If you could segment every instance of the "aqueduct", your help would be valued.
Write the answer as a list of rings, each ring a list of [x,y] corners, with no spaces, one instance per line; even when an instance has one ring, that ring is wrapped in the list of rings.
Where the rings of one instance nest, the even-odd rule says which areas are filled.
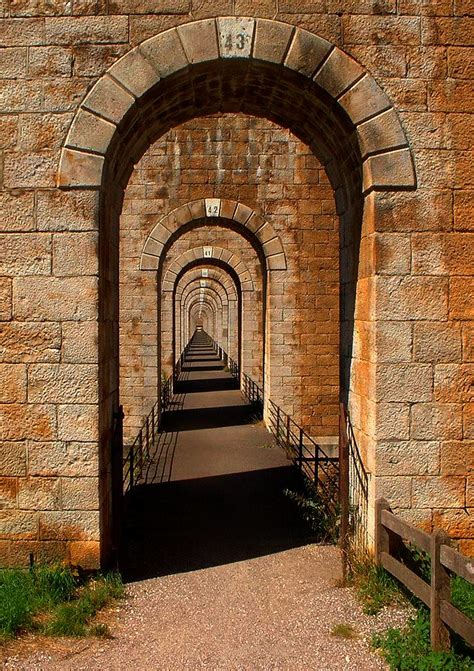
[[[450,60],[462,37],[444,27],[440,38],[431,15],[402,15],[396,31],[388,23],[385,37],[365,29],[353,11],[335,14],[340,31],[313,22],[314,13],[280,12],[276,17],[200,16],[170,12],[167,24],[117,9],[117,15],[15,17],[4,19],[7,48],[29,51],[29,67],[20,98],[7,72],[1,99],[5,164],[0,192],[3,210],[2,259],[2,404],[0,564],[24,564],[32,551],[40,558],[64,557],[87,568],[109,563],[116,550],[123,456],[117,453],[117,418],[123,405],[125,442],[131,442],[161,395],[162,381],[169,378],[193,331],[202,325],[247,376],[263,389],[266,422],[271,401],[282,407],[315,440],[329,447],[338,444],[339,402],[345,403],[369,482],[368,535],[372,534],[374,497],[384,494],[407,519],[424,527],[443,526],[467,553],[472,546],[472,306],[469,302],[472,273],[471,209],[472,169],[467,162],[472,145],[459,128],[470,119],[458,89],[468,85]],[[377,53],[393,41],[406,66],[401,71],[395,56],[384,68],[377,64]],[[446,73],[434,50],[450,51]],[[448,13],[443,21],[462,21]]]

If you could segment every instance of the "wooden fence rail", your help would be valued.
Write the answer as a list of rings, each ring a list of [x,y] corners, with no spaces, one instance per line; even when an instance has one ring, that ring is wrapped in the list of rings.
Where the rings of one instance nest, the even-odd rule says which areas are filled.
[[[376,518],[375,551],[377,563],[382,566],[430,609],[431,644],[434,651],[448,650],[450,646],[450,630],[456,632],[474,649],[474,622],[451,603],[451,572],[474,585],[474,560],[469,559],[450,547],[450,539],[443,531],[437,530],[429,534],[411,525],[392,513],[388,501],[379,498],[376,502]],[[431,572],[431,580],[429,584],[398,558],[406,548],[403,541],[408,542],[430,556]]]

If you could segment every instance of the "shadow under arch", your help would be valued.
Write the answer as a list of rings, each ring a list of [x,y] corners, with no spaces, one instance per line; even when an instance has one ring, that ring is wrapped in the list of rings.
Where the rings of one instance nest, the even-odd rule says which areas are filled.
[[[241,112],[265,118],[289,129],[311,148],[324,166],[333,187],[344,233],[342,264],[347,266],[343,319],[347,322],[347,347],[351,348],[358,263],[358,243],[364,195],[373,190],[405,190],[416,188],[416,178],[408,141],[389,98],[370,75],[350,56],[325,40],[303,29],[268,19],[221,17],[181,25],[151,38],[132,50],[110,68],[86,95],[73,120],[62,151],[57,184],[62,189],[93,189],[99,191],[99,407],[101,542],[102,563],[108,562],[115,546],[113,522],[119,508],[112,495],[114,479],[120,478],[120,467],[112,455],[113,418],[119,404],[118,329],[118,224],[125,188],[134,165],[152,143],[172,127],[198,116],[223,112]],[[230,38],[237,33],[241,34],[242,50]],[[343,368],[346,383],[349,377],[349,367]]]

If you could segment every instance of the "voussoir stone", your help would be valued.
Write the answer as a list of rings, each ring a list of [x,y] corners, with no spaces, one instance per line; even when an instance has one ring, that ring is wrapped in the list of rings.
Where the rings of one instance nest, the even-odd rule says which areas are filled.
[[[105,155],[116,130],[116,125],[103,119],[84,109],[80,109],[74,118],[69,131],[66,141],[66,146],[73,148],[89,151]]]
[[[116,79],[129,91],[136,97],[139,98],[156,84],[160,80],[160,76],[158,72],[150,62],[141,52],[137,47],[126,54],[108,70],[108,74]]]
[[[365,72],[358,62],[340,49],[335,47],[314,77],[314,81],[325,90],[333,97],[338,97],[358,79]]]
[[[129,93],[115,82],[111,77],[103,76],[95,85],[88,94],[83,103],[83,107],[95,113],[116,124],[120,123],[125,115],[135,103],[135,99],[131,93]]]
[[[266,19],[258,18],[256,23],[255,40],[253,51],[253,58],[269,62],[278,63],[282,63],[287,51],[288,45],[294,30],[294,27],[287,24]]]
[[[297,28],[285,61],[285,66],[300,73],[309,77],[313,76],[315,72],[329,52],[333,46],[328,41],[309,32],[303,29]]]
[[[187,57],[190,63],[194,64],[207,61],[214,60],[219,58],[219,53],[217,37],[216,22],[212,19],[207,19],[183,25],[177,28]]]
[[[173,28],[143,42],[139,45],[139,49],[158,72],[162,78],[164,78],[188,66],[189,62],[184,51],[183,46],[178,34],[177,30]]]
[[[339,104],[343,107],[354,124],[358,124],[376,114],[390,108],[391,104],[389,99],[371,76],[365,75],[338,99]]]

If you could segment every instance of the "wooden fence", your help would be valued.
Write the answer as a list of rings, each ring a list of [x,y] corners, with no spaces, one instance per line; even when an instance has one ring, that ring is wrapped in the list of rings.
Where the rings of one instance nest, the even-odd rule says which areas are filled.
[[[434,651],[448,650],[450,646],[450,630],[455,632],[474,648],[474,622],[451,603],[451,574],[459,576],[474,585],[474,561],[462,555],[451,547],[449,538],[441,529],[429,534],[409,524],[391,512],[388,502],[379,498],[376,503],[376,522],[375,545],[376,561],[403,584],[412,593],[430,608],[431,642]],[[406,552],[406,546],[403,541],[407,542],[429,555],[431,567],[431,583],[427,582],[413,571],[406,563],[400,560]]]

